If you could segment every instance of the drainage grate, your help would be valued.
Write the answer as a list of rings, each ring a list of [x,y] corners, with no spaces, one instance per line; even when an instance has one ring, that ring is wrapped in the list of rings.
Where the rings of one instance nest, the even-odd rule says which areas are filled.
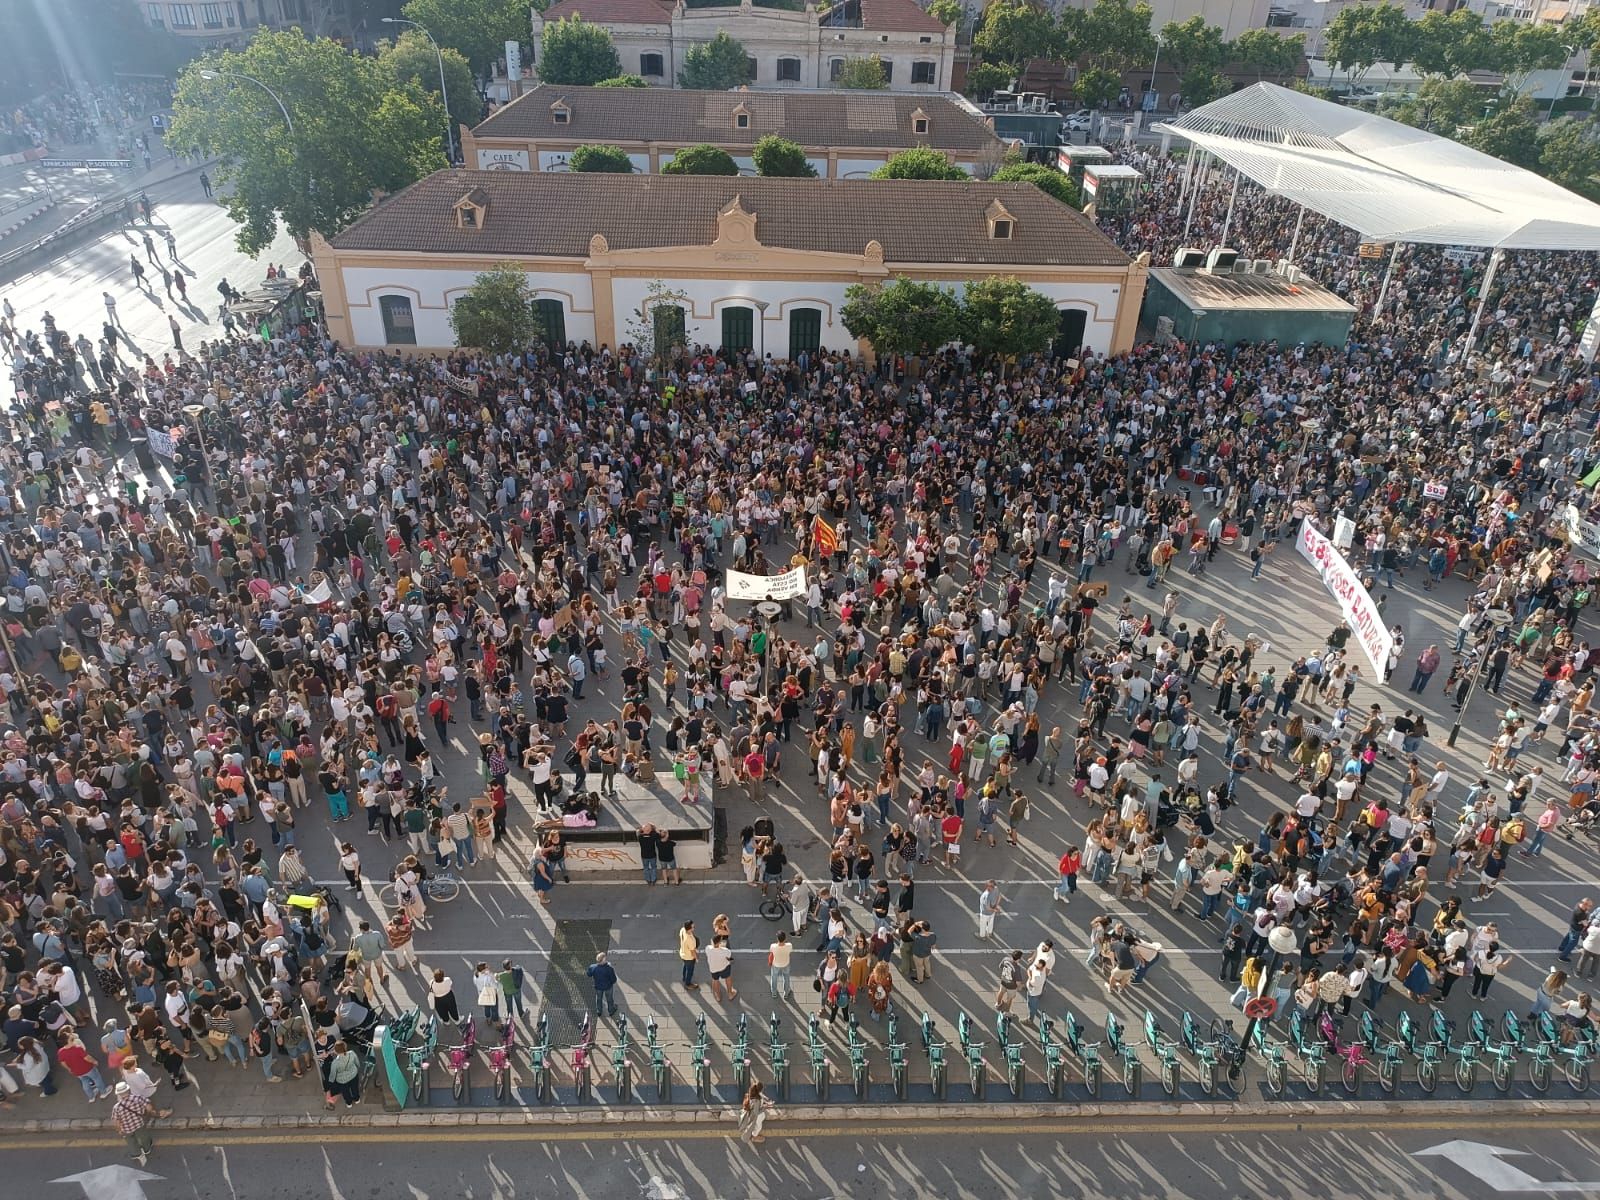
[[[610,948],[611,920],[557,920],[544,983],[542,1015],[547,1019],[551,1041],[554,1046],[571,1046],[577,1042],[579,1023],[585,1013],[592,1013],[593,989],[586,972],[598,953]]]

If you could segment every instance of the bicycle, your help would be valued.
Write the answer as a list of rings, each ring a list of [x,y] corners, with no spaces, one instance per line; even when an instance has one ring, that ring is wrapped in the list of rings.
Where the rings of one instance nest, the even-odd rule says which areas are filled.
[[[1447,1020],[1442,1012],[1435,1010],[1431,1024],[1434,1041],[1442,1046],[1443,1053],[1454,1056],[1456,1060],[1454,1072],[1458,1086],[1463,1093],[1471,1092],[1476,1082],[1478,1043],[1470,1039],[1457,1043],[1450,1040],[1456,1028],[1456,1022]]]
[[[1384,1091],[1391,1094],[1395,1092],[1403,1067],[1405,1047],[1398,1039],[1383,1040],[1379,1031],[1382,1023],[1369,1010],[1362,1012],[1359,1025],[1362,1040],[1375,1059],[1376,1073],[1380,1085]]]
[[[1539,1019],[1540,1036],[1551,1046],[1552,1054],[1565,1060],[1562,1064],[1563,1075],[1572,1089],[1580,1092],[1588,1090],[1591,1080],[1591,1068],[1595,1051],[1595,1036],[1591,1033],[1576,1033],[1573,1042],[1564,1045],[1553,1019],[1549,1013],[1541,1013]]]
[[[1041,1012],[1038,1018],[1038,1038],[1045,1065],[1045,1080],[1052,1099],[1061,1099],[1064,1076],[1064,1064],[1061,1044],[1053,1039],[1053,1020]],[[1095,1084],[1090,1090],[1091,1097],[1097,1095],[1098,1083],[1098,1067],[1097,1063]]]
[[[1176,1096],[1179,1088],[1181,1067],[1175,1044],[1166,1036],[1154,1014],[1147,1009],[1144,1014],[1143,1027],[1146,1041],[1158,1059],[1162,1087],[1169,1096]]]
[[[1319,1095],[1325,1079],[1325,1067],[1326,1045],[1321,1041],[1309,1036],[1305,1028],[1302,1014],[1297,1011],[1291,1014],[1289,1043],[1300,1060],[1304,1081],[1311,1094]]]
[[[1398,1037],[1417,1061],[1416,1076],[1418,1085],[1424,1092],[1432,1094],[1437,1086],[1439,1071],[1442,1061],[1439,1042],[1432,1040],[1422,1041],[1419,1029],[1408,1013],[1401,1012],[1397,1027]]]
[[[631,1061],[629,1057],[630,1041],[626,1013],[618,1016],[618,1041],[612,1052],[612,1064],[619,1102],[628,1103],[632,1098],[632,1086]]]
[[[1008,1087],[1013,1097],[1021,1099],[1025,1084],[1025,1072],[1022,1043],[1010,1041],[1011,1019],[1010,1014],[1002,1012],[997,1014],[996,1027],[997,1042],[1005,1058]]]
[[[420,881],[418,887],[423,895],[439,903],[446,903],[455,899],[461,890],[462,880],[452,872],[441,870]],[[389,912],[402,907],[395,884],[391,881],[379,889],[379,904]]]
[[[592,1098],[592,1058],[594,1046],[594,1031],[592,1018],[585,1013],[579,1028],[578,1041],[572,1050],[571,1060],[578,1101],[587,1104]]]
[[[959,1041],[969,1068],[969,1085],[975,1099],[982,1099],[984,1095],[986,1076],[986,1069],[982,1054],[983,1044],[974,1037],[975,1025],[963,1010],[958,1016],[957,1032]]]
[[[1342,1080],[1347,1093],[1354,1095],[1359,1093],[1363,1068],[1377,1065],[1367,1053],[1366,1046],[1360,1041],[1342,1041],[1339,1036],[1338,1025],[1331,1012],[1324,1011],[1319,1021],[1319,1030],[1331,1053],[1343,1061]]]
[[[463,1039],[459,1044],[445,1049],[446,1064],[451,1073],[451,1089],[453,1099],[460,1105],[470,1090],[470,1068],[476,1045],[475,1019],[469,1015],[467,1019]]]
[[[891,1071],[891,1082],[897,1099],[905,1100],[908,1090],[908,1066],[906,1058],[906,1044],[899,1039],[897,1013],[892,1006],[888,1014],[888,1027],[887,1031],[888,1049]]]
[[[430,1102],[430,1096],[427,1080],[427,1073],[437,1046],[438,1020],[436,1016],[429,1016],[418,1028],[423,1043],[407,1051],[407,1075],[410,1092],[422,1105]]]
[[[945,1057],[946,1044],[937,1038],[935,1024],[931,1013],[925,1012],[921,1016],[920,1029],[924,1049],[929,1058],[930,1082],[934,1097],[943,1101],[947,1094],[947,1075]]]
[[[1538,1040],[1530,1040],[1521,1019],[1511,1010],[1507,1010],[1502,1017],[1502,1032],[1508,1042],[1529,1054],[1528,1074],[1530,1083],[1537,1092],[1548,1092],[1554,1068],[1553,1042],[1541,1036]]]
[[[1281,1042],[1276,1042],[1267,1037],[1264,1024],[1257,1024],[1255,1031],[1256,1048],[1263,1058],[1264,1064],[1264,1077],[1267,1088],[1274,1096],[1282,1096],[1286,1090],[1288,1071],[1285,1045]]]
[[[533,1077],[534,1091],[538,1104],[549,1105],[553,1099],[553,1075],[549,1037],[548,1018],[542,1013],[535,1023],[533,1042],[529,1055]],[[503,1104],[509,1100],[515,1041],[515,1022],[508,1021],[505,1025],[501,1045],[490,1050],[490,1066],[495,1073],[494,1090],[497,1101]]]
[[[1069,1010],[1063,1019],[1067,1046],[1080,1062],[1085,1087],[1091,1098],[1098,1098],[1103,1076],[1103,1064],[1100,1053],[1100,1041],[1090,1042],[1084,1039],[1084,1027]],[[1041,1021],[1041,1039],[1047,1035],[1049,1018],[1043,1017]],[[1137,1095],[1136,1085],[1129,1095]],[[1136,1076],[1138,1068],[1136,1060],[1134,1066]]]
[[[787,1056],[787,1044],[781,1040],[781,1022],[778,1014],[771,1014],[769,1021],[769,1061],[773,1079],[774,1090],[780,1099],[788,1101],[790,1083]]]
[[[1470,1016],[1469,1029],[1473,1039],[1491,1063],[1491,1078],[1497,1090],[1504,1094],[1508,1093],[1514,1080],[1518,1047],[1508,1039],[1496,1043],[1492,1037],[1488,1021],[1479,1010],[1473,1010]]]
[[[647,1018],[646,1031],[647,1047],[651,1062],[654,1085],[658,1102],[662,1104],[671,1104],[672,1086],[670,1076],[670,1067],[663,1048],[658,1041],[658,1028],[654,1016]]]
[[[793,910],[791,903],[780,889],[776,894],[764,895],[758,904],[758,911],[760,915],[769,921],[778,921],[791,914]]]
[[[1121,1060],[1121,1081],[1128,1097],[1137,1098],[1142,1086],[1142,1067],[1137,1048],[1126,1040],[1122,1027],[1115,1014],[1108,1012],[1105,1027],[1106,1034],[1105,1043]]]
[[[1215,1017],[1210,1024],[1210,1040],[1200,1039],[1198,1024],[1190,1012],[1185,1011],[1182,1016],[1180,1033],[1182,1041],[1196,1060],[1197,1081],[1203,1093],[1208,1096],[1215,1094],[1219,1077],[1228,1078],[1239,1043],[1232,1032],[1232,1022]],[[1229,1086],[1236,1092],[1243,1091],[1243,1075]]]
[[[703,1014],[696,1016],[696,1040],[693,1046],[691,1064],[696,1096],[704,1104],[711,1102],[711,1081],[709,1055],[709,1039],[706,1018]]]
[[[749,1046],[748,1019],[746,1014],[740,1013],[736,1026],[736,1039],[730,1053],[737,1091],[742,1095],[749,1090],[751,1071],[751,1054]]]
[[[869,1086],[869,1072],[865,1046],[856,1016],[852,1013],[849,1018],[847,1029],[848,1048],[851,1066],[853,1093],[858,1100],[865,1100]]]
[[[813,1013],[808,1020],[807,1032],[808,1040],[808,1054],[810,1059],[812,1076],[817,1098],[820,1103],[826,1103],[829,1090],[829,1071],[825,1045],[823,1041],[819,1016]]]

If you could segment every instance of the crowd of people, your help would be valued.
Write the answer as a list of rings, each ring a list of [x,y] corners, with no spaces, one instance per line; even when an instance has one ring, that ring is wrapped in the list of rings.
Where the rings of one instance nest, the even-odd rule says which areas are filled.
[[[35,387],[53,346],[20,349],[0,460],[7,664],[0,793],[0,964],[10,1081],[50,1091],[62,1066],[96,1099],[113,1071],[131,1125],[196,1055],[322,1074],[329,1103],[360,1101],[360,1050],[374,1020],[373,975],[414,966],[429,874],[493,857],[506,832],[605,803],[619,774],[705,770],[762,812],[739,839],[746,882],[789,896],[794,933],[818,925],[816,992],[830,1019],[856,1002],[877,1016],[898,986],[932,978],[938,940],[913,896],[928,871],[960,877],[963,847],[1034,844],[1060,860],[1056,897],[1070,906],[1084,889],[1193,913],[1223,949],[1221,979],[1318,1007],[1440,998],[1467,972],[1478,997],[1516,956],[1471,908],[1586,808],[1600,770],[1592,653],[1580,627],[1594,590],[1586,560],[1551,531],[1590,456],[1594,378],[1569,337],[1588,300],[1536,255],[1511,259],[1480,340],[1512,367],[1469,371],[1449,352],[1469,317],[1467,273],[1417,252],[1390,303],[1343,346],[1142,344],[1121,356],[1037,357],[1001,376],[958,348],[916,364],[820,352],[789,363],[687,347],[653,363],[625,347],[534,347],[512,356],[395,357],[336,346],[312,325],[129,361],[52,363],[67,389]],[[1381,606],[1395,589],[1469,582],[1458,621],[1397,638],[1379,679],[1337,622],[1317,649],[1288,658],[1227,612],[1196,611],[1182,581],[1231,555],[1241,589],[1267,578],[1303,519],[1327,529],[1351,521],[1351,556]],[[1456,778],[1418,696],[1449,657],[1447,693],[1459,707],[1479,672],[1502,711],[1481,779]],[[327,820],[351,891],[389,877],[397,904],[365,928],[309,879],[296,829]],[[1114,993],[1136,985],[1160,955],[1148,933],[1108,919],[1094,922],[1087,960]],[[810,588],[776,623],[725,597],[722,570],[767,574],[804,563]],[[727,928],[703,944],[690,923],[677,937],[686,990],[706,961],[717,999],[734,997]],[[996,1004],[1023,990],[1032,1010],[1058,966],[1049,942],[1003,962]],[[1281,242],[1284,216],[1266,197],[1241,196],[1233,217],[1241,244]],[[1353,293],[1353,245],[1308,219],[1301,247]],[[797,811],[770,785],[789,753],[810,764],[816,807]],[[561,835],[543,836],[529,871],[541,903],[567,876]],[[479,1003],[511,1018],[510,965],[473,975]],[[670,838],[649,830],[645,878],[675,880]],[[450,798],[443,769],[464,759],[480,773],[481,797]],[[1265,981],[1269,932],[1293,928],[1299,953]],[[1134,251],[1169,237],[1170,209],[1129,228]],[[427,985],[436,1013],[459,1016],[453,981],[439,969]],[[979,933],[991,932],[1005,900],[993,884],[976,892]],[[1274,808],[1258,828],[1231,811],[1261,788]],[[815,856],[784,850],[809,825],[829,833]],[[174,446],[161,461],[128,454],[127,436]],[[789,992],[784,938],[773,949],[771,991]],[[620,702],[585,696],[586,682],[616,675]],[[596,1007],[614,1006],[615,969],[601,962]],[[371,850],[337,827],[364,812]],[[1151,164],[1166,204],[1175,169]],[[1553,741],[1560,772],[1531,763]]]
[[[36,148],[60,148],[87,144],[104,135],[126,138],[142,131],[135,126],[149,114],[169,107],[172,98],[171,85],[166,79],[130,77],[121,80],[58,89],[16,106],[0,110],[0,154],[16,153]]]

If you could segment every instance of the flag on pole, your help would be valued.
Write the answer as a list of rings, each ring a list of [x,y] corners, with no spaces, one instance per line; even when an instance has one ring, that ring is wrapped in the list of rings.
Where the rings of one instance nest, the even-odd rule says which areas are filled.
[[[814,544],[819,555],[825,557],[836,553],[839,547],[839,543],[836,530],[819,516],[814,517],[812,529]]]

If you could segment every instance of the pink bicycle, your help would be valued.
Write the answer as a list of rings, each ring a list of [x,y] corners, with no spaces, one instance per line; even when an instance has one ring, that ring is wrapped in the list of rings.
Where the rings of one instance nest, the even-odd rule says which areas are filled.
[[[1319,1022],[1319,1029],[1332,1054],[1343,1060],[1342,1078],[1346,1091],[1352,1095],[1359,1094],[1363,1069],[1379,1065],[1367,1053],[1366,1046],[1358,1041],[1344,1041],[1339,1037],[1337,1024],[1331,1012],[1324,1011]]]
[[[469,1015],[466,1023],[463,1041],[445,1050],[446,1063],[451,1073],[451,1089],[454,1100],[459,1104],[464,1103],[470,1088],[470,1073],[472,1060],[476,1045],[475,1022]]]

